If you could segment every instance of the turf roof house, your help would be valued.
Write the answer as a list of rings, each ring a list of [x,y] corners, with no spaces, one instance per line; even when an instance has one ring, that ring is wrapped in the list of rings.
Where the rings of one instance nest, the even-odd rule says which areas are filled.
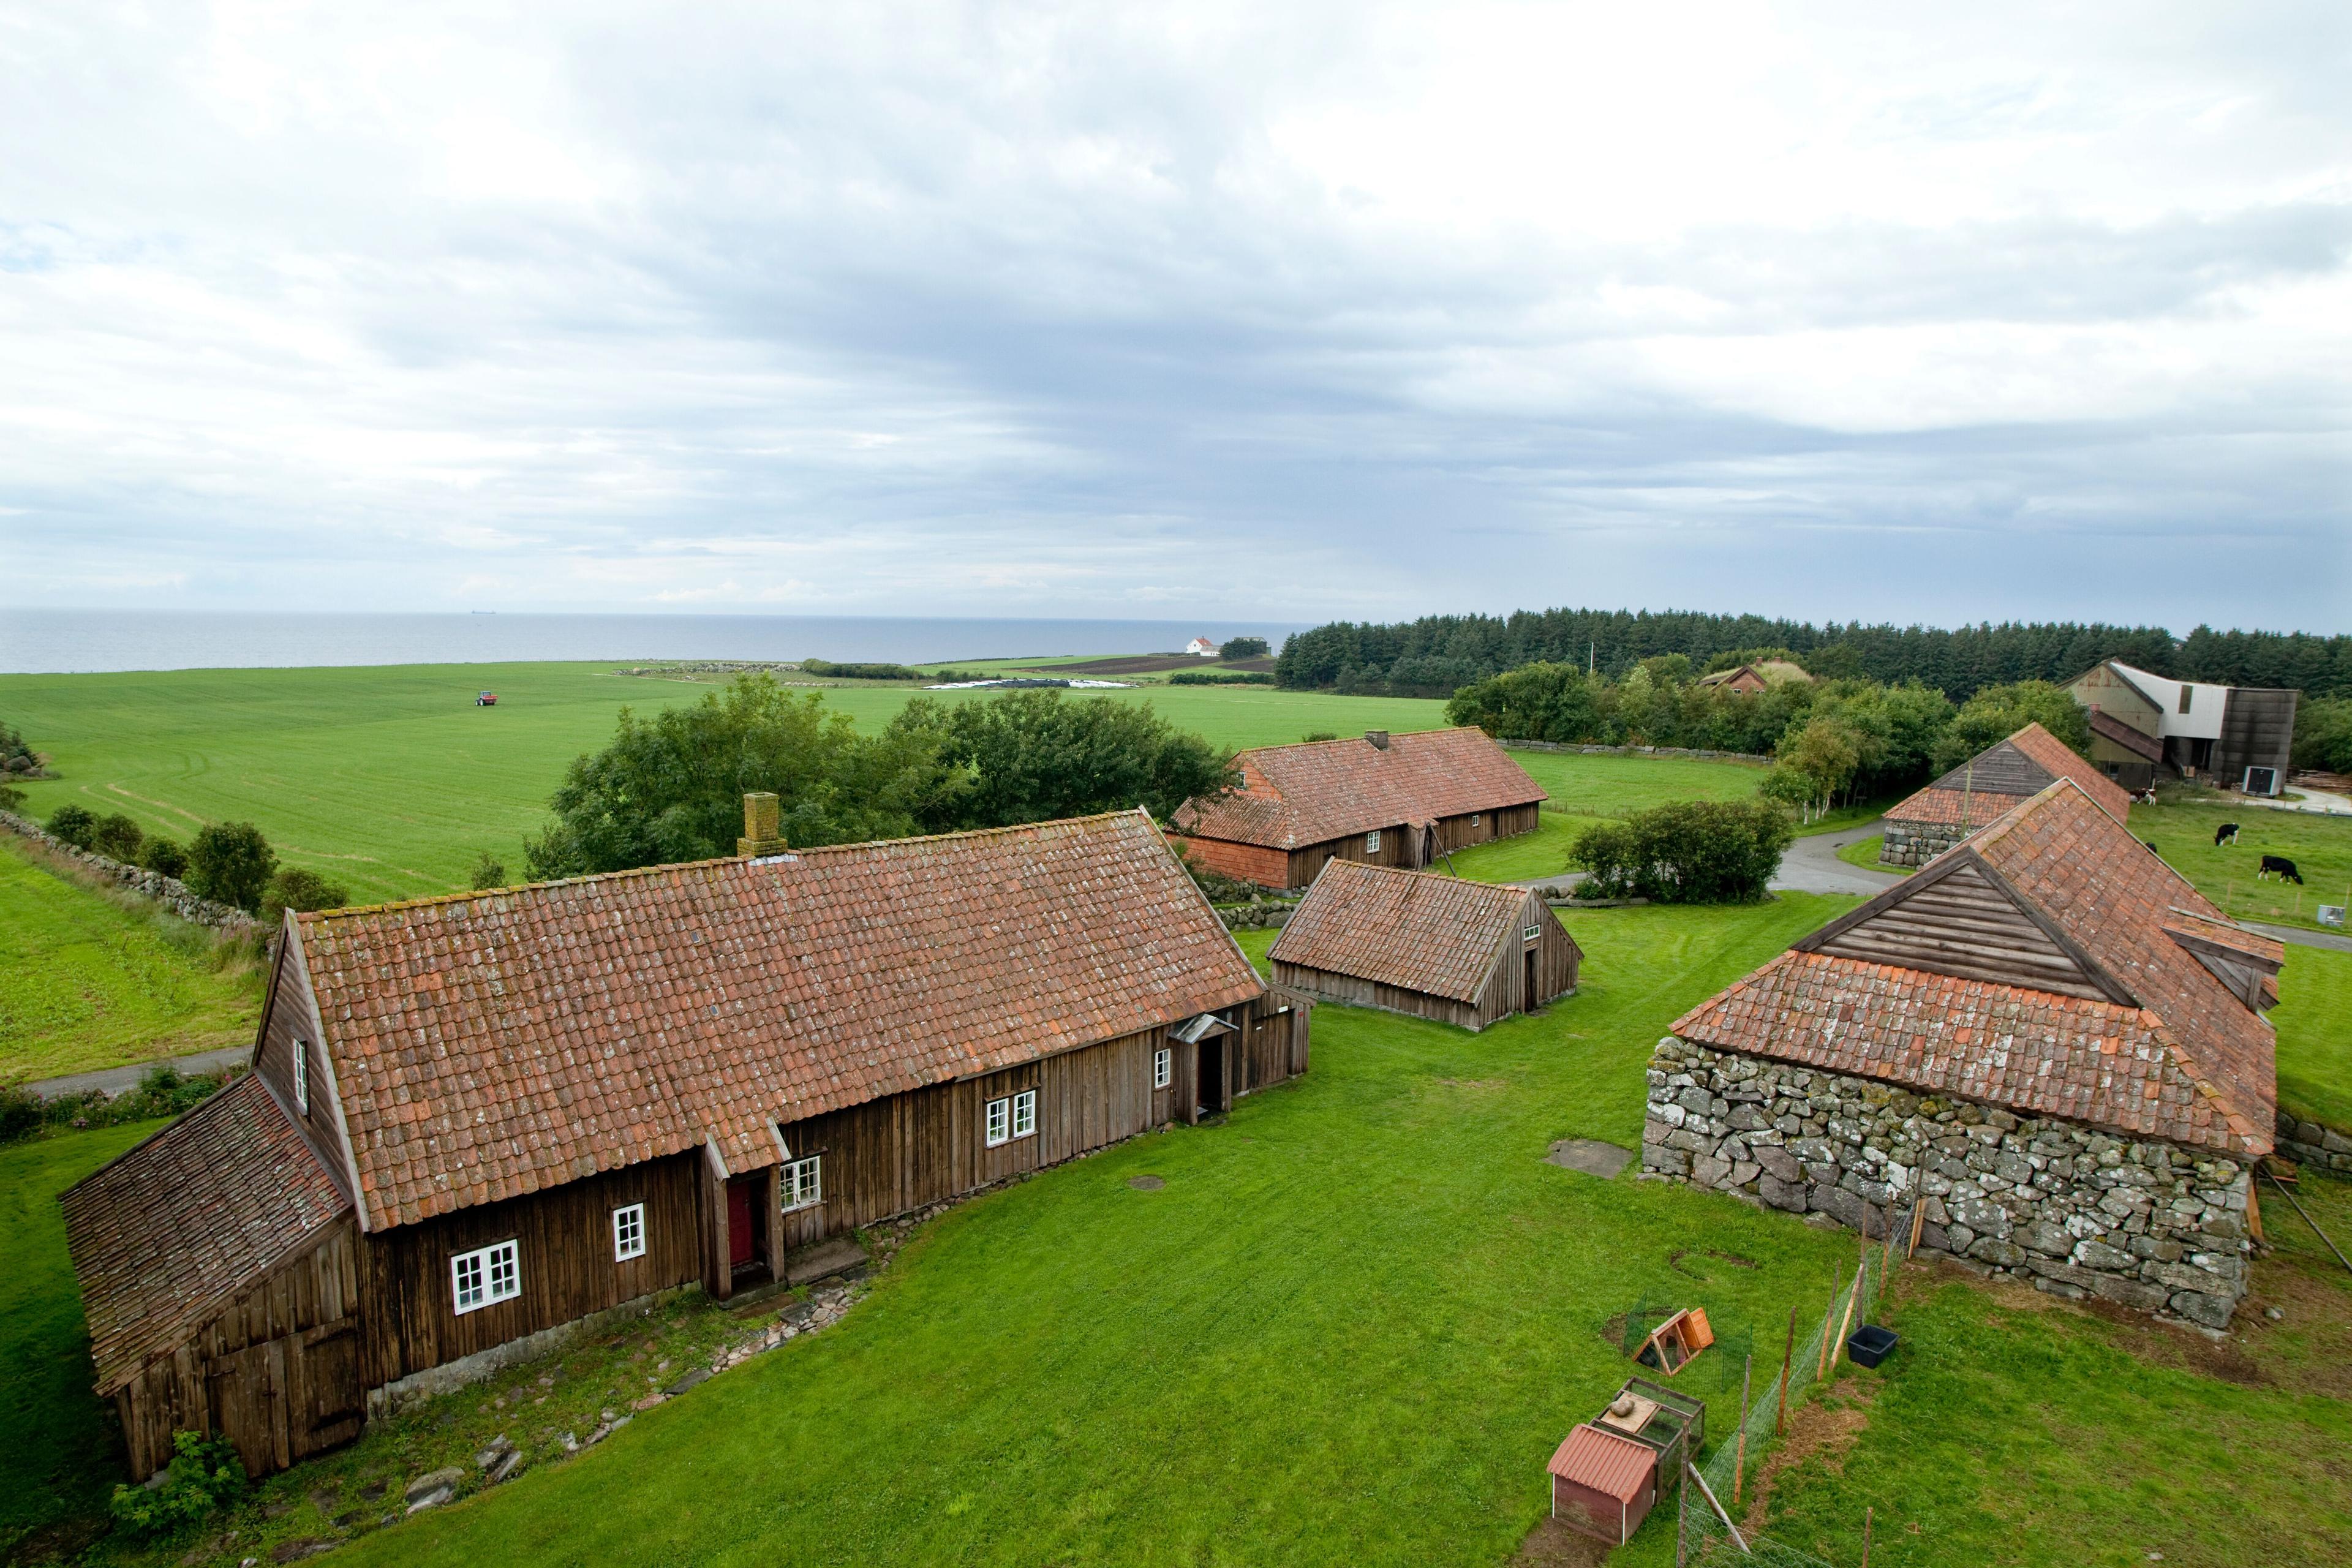
[[[1417,868],[1454,849],[1535,830],[1545,793],[1507,752],[1481,731],[1467,728],[1398,734],[1374,730],[1361,738],[1253,749],[1235,756],[1241,782],[1235,791],[1211,800],[1188,801],[1171,818],[1176,840],[1194,864],[1234,879],[1276,889],[1306,888],[1332,858]]]
[[[1818,1211],[1879,1235],[1890,1203],[1899,1227],[1922,1199],[1924,1246],[2064,1296],[2091,1295],[2223,1328],[2246,1288],[2248,1257],[2260,1223],[2250,1181],[2253,1162],[2271,1152],[2275,1118],[2274,1036],[2262,1011],[2274,1003],[2283,945],[2232,923],[2070,780],[2059,780],[1907,880],[1814,933],[1680,1019],[1652,1059],[1643,1166],[1793,1212]]]
[[[1314,997],[1436,1018],[1475,1030],[1575,991],[1582,954],[1579,947],[1538,896],[1528,889],[1335,859],[1327,863],[1268,953],[1276,984]]]
[[[1233,1095],[1305,1070],[1307,1003],[1269,992],[1140,811],[991,831],[788,853],[769,837],[740,857],[395,905],[289,916],[251,1073],[65,1194],[67,1230],[91,1329],[99,1393],[115,1399],[137,1474],[163,1466],[176,1429],[220,1429],[257,1473],[352,1438],[366,1417],[542,1347],[560,1326],[696,1284],[716,1298],[787,1270],[790,1250],[1232,1103]]]
[[[2036,795],[2061,777],[2072,780],[2119,823],[2126,823],[2131,798],[2124,789],[2040,725],[2032,722],[1920,790],[1885,814],[1882,859],[1890,864],[1919,867],[1991,823],[2023,800]]]

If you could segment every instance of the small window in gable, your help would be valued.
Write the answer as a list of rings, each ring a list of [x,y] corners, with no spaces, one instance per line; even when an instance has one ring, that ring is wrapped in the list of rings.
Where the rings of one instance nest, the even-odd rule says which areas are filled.
[[[520,1296],[519,1242],[510,1240],[453,1257],[451,1265],[455,1311],[461,1315],[491,1304]]]
[[[785,1213],[814,1206],[822,1202],[821,1156],[812,1156],[787,1163],[782,1170],[782,1207]]]
[[[1172,1049],[1162,1047],[1153,1052],[1152,1082],[1154,1089],[1167,1089],[1172,1081]]]
[[[1538,942],[1540,937],[1540,927],[1537,925],[1530,925],[1524,928],[1523,932],[1523,940],[1529,942]]]
[[[1381,834],[1380,830],[1371,830],[1366,836],[1366,849],[1368,853],[1378,852],[1381,846]]]
[[[624,1261],[643,1256],[646,1250],[644,1205],[640,1203],[616,1208],[611,1212],[615,1261]]]
[[[310,1093],[308,1079],[308,1064],[309,1049],[307,1041],[297,1039],[292,1044],[292,1081],[295,1102],[299,1111],[307,1116],[310,1112]]]
[[[1010,1140],[1011,1103],[1010,1098],[1001,1098],[986,1102],[984,1142],[989,1147],[999,1146]]]

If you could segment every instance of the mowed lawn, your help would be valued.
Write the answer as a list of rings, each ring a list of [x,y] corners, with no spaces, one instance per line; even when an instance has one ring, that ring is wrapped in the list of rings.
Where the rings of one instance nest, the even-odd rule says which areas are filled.
[[[0,1083],[79,1072],[249,1042],[259,1010],[263,982],[257,964],[222,952],[207,931],[164,915],[129,909],[49,869],[22,839],[0,834]]]
[[[2269,1015],[2278,1037],[2278,1094],[2282,1106],[2341,1130],[2352,1132],[2352,953],[2290,945],[2279,980],[2280,1003]]]
[[[2316,904],[2352,905],[2352,817],[2284,812],[2259,806],[2135,805],[2131,808],[2130,824],[2134,835],[2155,845],[2159,855],[2210,899],[2238,919],[2315,926]],[[2302,887],[2275,879],[2257,879],[2263,854],[2279,855],[2294,861],[2305,881]],[[2212,841],[2217,826],[2234,820],[2242,829],[2233,846],[2217,847]]]
[[[520,879],[524,839],[544,826],[547,801],[572,757],[607,743],[622,705],[645,710],[702,699],[715,685],[615,675],[604,662],[0,676],[0,715],[51,756],[58,779],[27,785],[28,811],[43,817],[68,799],[134,816],[145,830],[184,840],[207,821],[253,820],[287,861],[321,871],[365,901],[425,896],[462,889],[478,853],[491,851]],[[1103,694],[1103,700],[1149,701],[1172,721],[1234,747],[1297,741],[1311,731],[1413,730],[1443,726],[1443,703],[1423,700],[1346,698],[1247,688],[1156,688]],[[825,689],[824,699],[868,728],[885,723],[916,691],[869,685]],[[475,707],[476,691],[497,690],[497,708]],[[976,700],[976,694],[943,693],[946,701]]]
[[[81,1308],[67,1254],[58,1194],[162,1125],[147,1122],[0,1147],[0,1224],[8,1238],[7,1266],[0,1270],[0,1560],[14,1561],[25,1537],[105,1510],[105,1500],[121,1476],[121,1450],[110,1412],[90,1392],[93,1377]]]
[[[1313,1070],[1303,1081],[1242,1100],[1226,1125],[1147,1136],[971,1204],[931,1224],[843,1326],[767,1356],[645,1415],[590,1454],[349,1548],[354,1563],[1496,1563],[1507,1560],[1545,1508],[1544,1458],[1625,1374],[1606,1322],[1643,1300],[1706,1306],[1720,1332],[1768,1331],[1793,1303],[1811,1305],[1852,1251],[1851,1238],[1669,1185],[1593,1179],[1542,1162],[1552,1140],[1582,1135],[1638,1146],[1650,1046],[1681,1009],[1844,905],[1842,900],[1796,899],[1733,912],[1632,910],[1574,917],[1591,958],[1582,995],[1477,1036],[1383,1015],[1328,1007],[1317,1016]],[[1727,1420],[1738,1394],[1696,1370],[1685,1376]],[[1139,1192],[1127,1180],[1148,1173],[1167,1184]]]

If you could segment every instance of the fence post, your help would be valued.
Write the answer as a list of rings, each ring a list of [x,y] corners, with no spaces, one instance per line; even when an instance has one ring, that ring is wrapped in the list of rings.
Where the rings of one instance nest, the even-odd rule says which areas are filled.
[[[1874,1511],[1874,1508],[1866,1506],[1865,1514],[1865,1526],[1864,1538],[1861,1568],[1868,1568],[1871,1550],[1873,1519]]]
[[[1752,1353],[1743,1359],[1742,1403],[1735,1462],[1735,1475],[1733,1491],[1735,1504],[1739,1500],[1744,1473],[1744,1457],[1748,1414],[1750,1384],[1752,1373]]]
[[[1790,1310],[1783,1367],[1780,1381],[1778,1405],[1775,1426],[1776,1439],[1783,1435],[1790,1382],[1792,1367],[1793,1348],[1798,1309],[1792,1305]]]

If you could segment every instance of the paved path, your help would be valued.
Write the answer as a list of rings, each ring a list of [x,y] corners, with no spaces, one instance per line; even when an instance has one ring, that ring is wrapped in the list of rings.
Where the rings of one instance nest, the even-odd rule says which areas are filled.
[[[2352,936],[2294,927],[2249,921],[2241,921],[2252,930],[2272,936],[2288,943],[2352,952]]]
[[[187,1076],[213,1072],[243,1062],[249,1055],[251,1047],[238,1046],[158,1061],[150,1061],[99,1071],[30,1081],[20,1086],[45,1099],[52,1099],[100,1089],[110,1098],[136,1089],[146,1073],[158,1066],[170,1065]]]
[[[1772,889],[1874,896],[1905,879],[1899,874],[1870,870],[1839,860],[1836,850],[1884,832],[1883,821],[1875,821],[1827,833],[1797,837],[1784,856],[1778,877],[1769,884]]]

